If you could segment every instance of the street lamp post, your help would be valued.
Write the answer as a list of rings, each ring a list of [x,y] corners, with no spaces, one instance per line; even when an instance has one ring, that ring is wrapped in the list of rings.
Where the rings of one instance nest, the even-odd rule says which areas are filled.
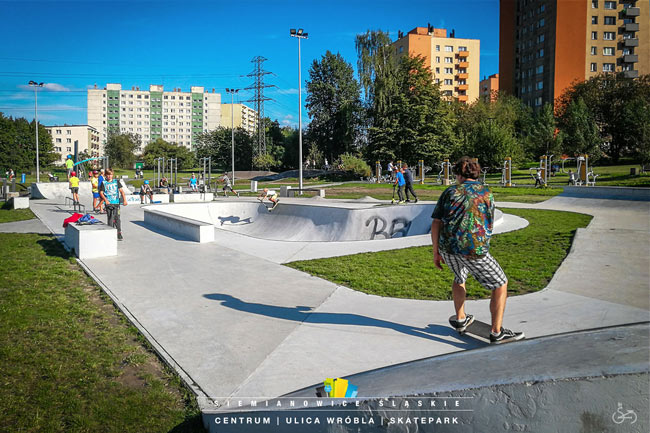
[[[302,195],[303,183],[303,169],[302,146],[302,113],[301,90],[302,83],[301,82],[301,54],[300,39],[308,39],[308,33],[301,28],[297,29],[290,29],[290,36],[298,39],[298,60],[299,66],[298,70],[299,80],[299,183],[300,195]]]
[[[231,154],[232,160],[231,159],[232,166],[231,164],[232,170],[232,184],[233,188],[235,185],[234,150],[234,94],[238,93],[242,89],[234,89],[226,88],[227,93],[231,94],[231,137],[232,143]]]
[[[39,152],[38,129],[37,106],[37,91],[39,87],[43,87],[44,83],[38,83],[34,81],[30,80],[28,84],[34,88],[35,94],[35,118],[36,140],[36,182],[39,183],[40,181],[39,156]]]

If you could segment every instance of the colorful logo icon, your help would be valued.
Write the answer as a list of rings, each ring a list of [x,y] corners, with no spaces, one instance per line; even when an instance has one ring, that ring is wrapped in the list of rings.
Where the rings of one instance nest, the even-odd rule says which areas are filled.
[[[323,386],[316,388],[316,393],[318,397],[341,398],[353,398],[357,397],[358,390],[357,386],[350,384],[348,380],[339,378],[336,379],[328,378],[324,381]]]

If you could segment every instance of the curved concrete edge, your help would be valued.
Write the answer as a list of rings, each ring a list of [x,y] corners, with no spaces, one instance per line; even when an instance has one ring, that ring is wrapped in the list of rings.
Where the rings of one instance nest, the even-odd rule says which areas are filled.
[[[40,182],[31,184],[31,197],[37,199],[57,199],[65,197],[71,197],[71,194],[68,182]],[[90,181],[81,181],[79,185],[79,193],[80,197],[92,196],[92,189]]]
[[[497,346],[492,346],[428,358],[352,375],[345,378],[358,388],[358,398],[349,400],[344,408],[340,403],[343,399],[332,405],[332,399],[314,399],[320,383],[281,397],[282,407],[272,404],[269,408],[258,403],[257,409],[249,407],[203,410],[204,425],[212,432],[257,431],[295,431],[288,418],[312,417],[308,432],[333,431],[327,423],[327,417],[337,416],[366,421],[354,425],[356,432],[413,431],[414,424],[420,424],[418,431],[474,431],[479,426],[484,431],[557,431],[560,425],[562,431],[608,431],[616,426],[612,419],[621,404],[625,410],[633,410],[639,418],[632,431],[648,431],[649,423],[647,410],[650,392],[650,367],[647,360],[650,347],[650,322],[553,335]],[[218,420],[233,417],[270,417],[274,422],[272,428],[260,429],[253,424],[224,424]],[[435,419],[445,417],[456,418],[455,424],[422,423],[422,417]],[[296,411],[286,411],[291,400],[298,402]],[[321,418],[321,425],[313,424],[315,418]],[[324,407],[318,407],[318,400],[325,401]],[[348,424],[337,427],[354,427]]]
[[[569,197],[606,199],[619,200],[642,201],[650,201],[650,188],[628,187],[600,186],[565,186],[563,192],[559,195]]]

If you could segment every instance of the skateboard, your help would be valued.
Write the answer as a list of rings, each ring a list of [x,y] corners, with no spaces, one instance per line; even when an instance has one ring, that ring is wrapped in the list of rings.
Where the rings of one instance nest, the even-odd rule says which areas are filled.
[[[272,207],[268,208],[269,213],[270,212],[272,211],[277,207],[280,200],[278,198],[277,201],[274,203]]]
[[[475,318],[473,323],[463,331],[458,331],[459,335],[471,334],[471,336],[478,337],[483,340],[490,342],[491,325],[485,323],[480,321]],[[456,315],[449,316],[449,322],[452,327],[456,329],[453,325],[456,319]]]

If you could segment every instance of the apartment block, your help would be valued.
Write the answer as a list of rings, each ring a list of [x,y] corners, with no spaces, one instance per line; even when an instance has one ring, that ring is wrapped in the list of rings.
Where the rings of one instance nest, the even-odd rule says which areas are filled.
[[[494,101],[496,98],[496,93],[499,89],[499,74],[493,74],[488,77],[484,77],[484,79],[480,81],[479,88],[479,93],[480,97],[486,100],[490,101]]]
[[[480,40],[456,38],[454,30],[448,35],[446,29],[440,29],[429,27],[417,27],[406,34],[398,32],[398,40],[392,44],[397,55],[403,55],[420,56],[425,59],[425,65],[432,70],[434,82],[439,84],[442,94],[450,99],[455,99],[464,103],[470,103],[476,100],[479,96],[480,46]]]
[[[253,109],[243,104],[221,104],[221,125],[230,129],[231,125],[235,128],[242,128],[252,135],[256,132],[258,117],[257,112]],[[232,121],[231,118],[231,112],[232,114]]]
[[[165,91],[162,85],[150,85],[148,90],[142,90],[138,87],[133,87],[129,90],[123,90],[121,84],[108,83],[103,89],[95,88],[88,89],[88,124],[100,131],[102,143],[106,141],[110,133],[132,133],[140,135],[143,145],[160,138],[193,149],[198,134],[216,129],[221,124],[221,95],[213,89],[211,93],[198,86],[192,86],[189,92],[184,92],[179,88],[175,88],[171,91]]]
[[[74,143],[77,142],[77,153],[85,152],[91,157],[98,157],[103,155],[103,147],[100,138],[100,132],[94,127],[87,125],[64,125],[45,126],[52,138],[54,151],[61,155],[58,163],[63,164],[67,158],[67,155],[74,155]]]
[[[650,73],[650,45],[649,41],[650,21],[650,0],[621,0],[615,1],[589,0],[500,0],[500,31],[499,88],[519,97],[530,107],[539,107],[546,103],[552,103],[575,81],[582,81],[601,73],[613,73],[624,72],[625,76],[633,78]]]

